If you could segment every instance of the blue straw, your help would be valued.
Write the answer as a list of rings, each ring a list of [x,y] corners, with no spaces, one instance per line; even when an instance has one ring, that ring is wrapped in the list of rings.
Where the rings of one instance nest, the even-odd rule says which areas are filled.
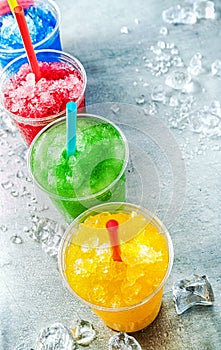
[[[71,101],[66,104],[66,145],[67,157],[68,157],[72,155],[76,152],[76,134],[77,114],[77,105],[76,103]]]

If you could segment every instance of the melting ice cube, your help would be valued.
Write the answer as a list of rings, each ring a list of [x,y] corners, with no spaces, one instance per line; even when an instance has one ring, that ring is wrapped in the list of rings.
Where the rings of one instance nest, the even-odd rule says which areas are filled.
[[[126,333],[122,333],[122,332],[112,336],[109,340],[108,345],[108,349],[111,350],[142,350],[141,346],[139,344],[134,337],[130,336],[129,337]]]
[[[40,332],[37,338],[35,346],[35,350],[73,350],[77,349],[77,345],[74,340],[70,331],[60,323],[56,323],[52,325],[44,328],[40,331]]]
[[[186,88],[187,86],[191,81],[191,77],[189,73],[184,70],[176,70],[178,71],[173,71],[172,73],[168,75],[165,81],[165,84],[170,87],[177,90],[182,90]]]
[[[95,339],[96,335],[96,331],[95,331],[93,326],[90,322],[83,320],[78,320],[75,325],[72,329],[72,333],[76,342],[80,345],[86,346],[88,345]]]
[[[177,282],[173,286],[173,297],[175,305],[176,310],[179,316],[181,314],[193,306],[198,305],[204,305],[208,306],[213,304],[214,300],[214,296],[212,288],[206,276],[205,275],[201,276],[195,274],[189,278],[183,279]]]

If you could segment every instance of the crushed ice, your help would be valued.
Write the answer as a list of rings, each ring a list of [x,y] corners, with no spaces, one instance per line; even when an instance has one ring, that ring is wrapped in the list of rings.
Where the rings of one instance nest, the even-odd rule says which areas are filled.
[[[57,222],[53,220],[46,218],[38,218],[37,216],[33,216],[32,220],[33,224],[30,231],[29,232],[30,237],[40,243],[41,243],[43,250],[48,254],[53,257],[56,257],[58,253],[58,250],[60,242],[65,230],[65,227]]]
[[[212,1],[200,0],[196,0],[198,1],[194,1],[191,5],[190,3],[185,3],[181,6],[182,5],[176,5],[171,7],[167,9],[162,12],[162,16],[163,20],[167,23],[174,24],[174,25],[181,24],[191,25],[195,24],[198,20],[205,19],[214,19],[215,17],[215,9],[214,4]]]

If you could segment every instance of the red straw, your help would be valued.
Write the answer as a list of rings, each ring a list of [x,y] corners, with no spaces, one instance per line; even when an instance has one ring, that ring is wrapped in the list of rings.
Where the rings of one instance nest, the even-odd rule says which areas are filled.
[[[32,44],[30,35],[26,21],[24,13],[22,6],[17,6],[14,8],[14,12],[23,42],[28,58],[30,64],[32,69],[32,71],[35,75],[36,81],[37,81],[41,78],[41,74],[40,70],[34,49]]]
[[[112,247],[112,256],[114,261],[117,261],[122,262],[120,248],[118,234],[118,227],[119,225],[117,221],[115,220],[110,220],[106,223],[106,227],[109,233],[110,240]]]

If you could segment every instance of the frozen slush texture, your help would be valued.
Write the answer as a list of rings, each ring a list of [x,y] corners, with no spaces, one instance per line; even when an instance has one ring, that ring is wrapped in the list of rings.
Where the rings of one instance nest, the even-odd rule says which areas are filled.
[[[19,70],[6,84],[4,88],[4,105],[7,110],[16,115],[28,118],[42,118],[56,114],[64,110],[68,101],[74,101],[78,98],[82,91],[83,85],[83,80],[80,74],[67,62],[39,62],[39,65],[41,73],[41,78],[37,83],[35,80],[35,76],[32,72],[29,64],[22,65]]]
[[[77,151],[73,156],[67,157],[65,148],[66,142],[66,126],[65,121],[56,124],[40,135],[33,146],[30,161],[31,170],[36,182],[46,191],[48,191],[52,199],[55,194],[54,201],[61,211],[66,212],[73,218],[80,214],[86,208],[96,204],[97,200],[108,200],[114,197],[116,201],[125,200],[125,177],[123,173],[119,182],[115,187],[101,193],[100,192],[112,184],[122,171],[125,161],[125,155],[126,153],[124,141],[119,132],[113,125],[99,119],[79,117],[77,120]],[[92,197],[92,202],[88,201],[84,201],[85,197]],[[57,198],[56,196],[62,196],[63,200]],[[69,201],[65,199],[75,199],[75,201]]]
[[[54,29],[56,25],[56,20],[52,13],[49,10],[47,5],[42,4],[41,7],[31,6],[24,8],[25,17],[29,30],[31,38],[33,45],[41,41],[49,35]],[[19,29],[13,14],[10,12],[0,16],[0,20],[1,24],[0,29],[0,50],[10,50],[21,49],[23,48],[23,44]],[[53,47],[59,49],[60,44]]]
[[[30,65],[26,63],[22,65],[16,74],[15,74],[8,80],[3,88],[3,101],[5,109],[19,117],[31,119],[29,123],[18,118],[14,117],[13,119],[27,143],[29,146],[33,139],[42,128],[42,127],[48,123],[47,119],[51,118],[50,122],[60,114],[65,112],[66,103],[70,101],[77,101],[82,94],[84,87],[83,78],[73,66],[67,62],[41,62],[40,60],[39,65],[41,73],[41,78],[37,83],[35,80],[35,75],[32,73]],[[81,101],[79,99],[79,108],[84,108],[84,96]],[[38,121],[38,118],[42,118],[42,121]]]

